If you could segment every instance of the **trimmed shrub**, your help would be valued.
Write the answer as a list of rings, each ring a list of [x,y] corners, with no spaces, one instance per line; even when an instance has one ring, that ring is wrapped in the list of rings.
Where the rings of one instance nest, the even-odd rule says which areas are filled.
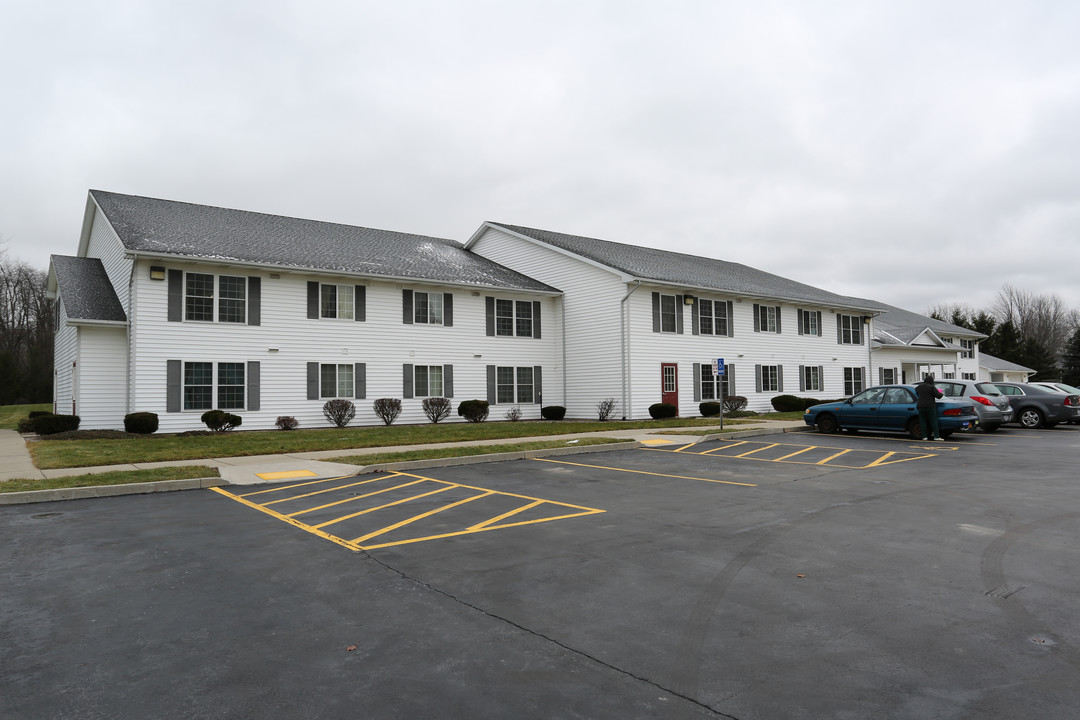
[[[159,419],[157,413],[147,412],[136,412],[125,415],[124,420],[124,427],[126,432],[136,434],[151,434],[157,431],[159,426]]]
[[[541,415],[543,419],[556,421],[565,418],[566,408],[562,406],[547,406],[541,408]]]
[[[296,429],[300,424],[296,418],[292,416],[278,416],[274,425],[280,430],[287,431]]]
[[[519,406],[515,405],[506,411],[504,416],[506,420],[512,422],[516,422],[521,419],[523,414]]]
[[[597,402],[596,409],[599,421],[607,421],[613,414],[617,406],[617,401],[613,398],[610,397]]]
[[[462,401],[457,408],[457,414],[465,419],[469,422],[477,423],[482,422],[488,417],[489,411],[489,402],[475,399],[471,400]]]
[[[77,430],[80,422],[80,417],[73,415],[60,415],[48,414],[37,416],[30,421],[31,431],[41,435],[49,435],[57,433]]]
[[[778,412],[790,412],[801,411],[805,409],[805,400],[796,396],[788,394],[775,396],[771,400],[771,406]]]
[[[35,419],[33,418],[54,414],[50,411],[30,411],[28,414],[28,419]]]
[[[331,399],[325,403],[323,407],[323,413],[325,418],[334,425],[339,428],[344,428],[355,416],[355,406],[353,402],[348,399]]]
[[[663,419],[676,417],[677,413],[677,406],[669,403],[657,403],[649,406],[649,414],[654,419]]]
[[[402,405],[401,400],[393,398],[381,398],[375,400],[373,404],[373,410],[378,417],[383,421],[386,426],[390,426],[395,421],[402,411]]]
[[[725,412],[728,413],[744,410],[748,404],[748,399],[743,396],[731,395],[723,398],[723,407]]]
[[[17,431],[20,433],[29,433],[34,432],[32,426],[32,421],[29,417],[20,419],[17,423]]]
[[[436,424],[450,415],[452,408],[452,404],[449,399],[442,397],[427,397],[422,402],[423,409],[428,418],[432,423]]]
[[[237,415],[223,411],[219,409],[207,411],[201,416],[201,420],[211,431],[218,432],[226,432],[238,427],[242,424],[242,418]]]
[[[720,402],[714,401],[701,402],[699,406],[699,411],[702,416],[707,417],[712,417],[720,414],[723,406]]]

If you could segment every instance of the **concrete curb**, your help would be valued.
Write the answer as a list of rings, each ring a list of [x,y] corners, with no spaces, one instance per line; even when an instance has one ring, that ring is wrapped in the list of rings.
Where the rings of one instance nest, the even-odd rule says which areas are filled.
[[[0,493],[0,506],[22,504],[105,497],[210,488],[229,484],[220,478],[198,478],[100,486],[64,488],[5,493]]]

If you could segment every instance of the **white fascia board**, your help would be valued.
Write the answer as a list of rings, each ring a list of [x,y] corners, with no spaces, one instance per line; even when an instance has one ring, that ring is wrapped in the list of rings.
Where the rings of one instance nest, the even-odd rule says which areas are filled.
[[[616,275],[622,282],[627,283],[642,279],[629,275],[622,271],[605,264],[596,261],[559,247],[535,239],[491,222],[485,222],[470,238],[463,247],[468,250],[484,233],[488,228],[496,229],[537,246],[550,250],[609,273]]]
[[[744,291],[737,292],[722,288],[687,285],[646,278],[635,278],[645,285],[652,285],[675,288],[685,291],[691,291],[724,295],[737,298],[745,298],[753,300],[766,300],[809,308],[820,308],[856,311],[860,314],[875,317],[882,312],[878,309],[863,306],[816,302],[803,299],[786,298],[768,294],[749,293]]]
[[[125,251],[125,258],[136,260],[154,259],[155,260],[204,265],[218,265],[233,266],[280,273],[342,277],[352,277],[365,280],[375,280],[409,285],[450,286],[473,290],[489,290],[495,292],[509,292],[556,297],[563,296],[562,291],[551,291],[465,283],[443,280],[418,278],[380,274],[368,274],[351,271],[300,267],[292,265],[280,265],[223,258],[212,258],[201,256],[192,256],[169,253],[136,251]]]
[[[126,321],[115,321],[88,319],[73,319],[69,318],[66,323],[67,326],[80,327],[78,326],[95,327],[108,327],[127,328],[129,323]]]
[[[80,235],[77,257],[86,257],[90,237],[94,218],[99,209],[91,193],[88,190],[86,205],[84,212],[84,217]]]

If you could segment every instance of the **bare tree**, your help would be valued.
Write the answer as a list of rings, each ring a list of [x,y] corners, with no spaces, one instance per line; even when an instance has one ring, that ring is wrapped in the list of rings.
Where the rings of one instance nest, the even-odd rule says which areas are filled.
[[[54,319],[53,314],[53,302],[46,297],[47,273],[20,262],[9,260],[4,250],[0,247],[0,404],[19,404],[33,402],[46,402],[51,398]]]
[[[1006,284],[1000,290],[991,307],[991,312],[1001,324],[1011,322],[1018,332],[1022,341],[1034,341],[1051,352],[1055,357],[1059,356],[1080,321],[1080,312],[1068,306],[1061,297],[1053,293],[1038,294]]]

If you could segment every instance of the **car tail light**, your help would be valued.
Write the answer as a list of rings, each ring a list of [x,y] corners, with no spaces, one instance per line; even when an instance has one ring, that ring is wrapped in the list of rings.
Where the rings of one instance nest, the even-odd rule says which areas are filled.
[[[988,406],[993,406],[992,401],[985,397],[981,396],[971,396],[970,399],[975,402]]]
[[[1066,406],[1075,407],[1080,407],[1080,396],[1072,395],[1067,397],[1064,403]]]
[[[948,416],[957,416],[962,415],[967,408],[952,408],[944,411],[941,415]]]

